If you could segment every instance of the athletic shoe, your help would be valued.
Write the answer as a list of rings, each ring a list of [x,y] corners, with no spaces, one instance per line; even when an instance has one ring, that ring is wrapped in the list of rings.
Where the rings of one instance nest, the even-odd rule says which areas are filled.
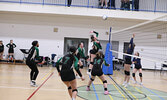
[[[87,74],[90,75],[92,75],[90,74],[92,73],[87,71]]]
[[[75,100],[75,98],[72,98],[72,100]]]
[[[138,82],[134,81],[133,80],[133,84],[136,84]]]
[[[90,91],[90,87],[86,87],[86,91]]]
[[[33,87],[37,87],[36,82],[32,80],[31,83],[32,88]]]
[[[30,83],[31,87],[33,84],[33,82],[31,80]]]
[[[141,81],[140,85],[144,85],[143,84]]]
[[[127,82],[125,80],[122,85],[125,86]]]
[[[78,79],[82,78],[80,76],[76,74],[76,78]]]
[[[106,91],[105,90],[104,95],[108,95],[109,93],[110,92]]]
[[[128,82],[127,85],[126,83],[124,87],[127,88],[130,84]]]

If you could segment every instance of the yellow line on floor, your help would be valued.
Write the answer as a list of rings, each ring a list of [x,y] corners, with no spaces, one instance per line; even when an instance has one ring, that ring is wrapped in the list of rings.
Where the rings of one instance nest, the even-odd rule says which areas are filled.
[[[137,97],[133,95],[128,89],[124,87],[126,91],[128,91],[129,94],[133,96],[131,97],[133,97],[137,100],[139,99],[135,98]]]
[[[108,95],[111,100],[113,100],[112,96],[110,95]],[[102,85],[103,83],[99,77],[98,78],[100,81]]]
[[[129,100],[125,97],[124,93],[123,95],[122,93],[117,87],[114,83],[111,82],[111,83],[117,90],[125,100]]]
[[[50,72],[51,74],[54,70],[55,69],[51,69],[41,80],[45,80],[48,75],[50,75]]]
[[[134,87],[138,92],[143,93],[142,91],[135,87]],[[148,100],[153,100],[148,96],[147,96]]]

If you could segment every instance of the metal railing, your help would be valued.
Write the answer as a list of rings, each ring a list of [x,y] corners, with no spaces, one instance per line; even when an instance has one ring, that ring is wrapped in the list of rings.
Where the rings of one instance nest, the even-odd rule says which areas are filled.
[[[94,8],[107,9],[124,10],[135,11],[139,11],[156,12],[160,12],[167,13],[167,0],[105,0],[107,1],[107,5],[106,6],[104,2],[102,5],[101,7],[100,1],[102,0],[5,0],[0,0],[0,2],[16,3],[25,4],[34,4],[47,5],[64,6],[71,7],[69,6],[76,7],[81,7]],[[70,1],[71,1],[71,5],[70,2]],[[124,2],[127,1],[129,2]],[[104,7],[102,7],[103,6],[104,4]]]

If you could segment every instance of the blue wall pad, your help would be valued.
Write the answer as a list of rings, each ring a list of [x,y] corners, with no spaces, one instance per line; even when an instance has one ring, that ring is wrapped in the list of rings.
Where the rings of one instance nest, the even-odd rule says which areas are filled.
[[[113,59],[112,55],[112,51],[109,50],[113,48],[111,47],[110,49],[110,43],[107,43],[105,54],[105,59],[108,64],[110,64],[110,66],[105,66],[104,63],[102,69],[104,74],[107,75],[113,75],[113,66],[112,57]]]

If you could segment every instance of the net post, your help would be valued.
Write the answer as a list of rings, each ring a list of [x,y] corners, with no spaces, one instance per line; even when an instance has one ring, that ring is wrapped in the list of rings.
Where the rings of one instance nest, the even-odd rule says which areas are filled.
[[[113,64],[112,59],[113,59],[112,55],[112,51],[110,51],[112,47],[111,42],[111,31],[112,27],[110,27],[109,40],[109,41],[106,46],[105,57],[106,62],[111,65],[109,66],[107,66],[103,65],[102,70],[103,68],[103,73],[106,75],[113,75]]]

